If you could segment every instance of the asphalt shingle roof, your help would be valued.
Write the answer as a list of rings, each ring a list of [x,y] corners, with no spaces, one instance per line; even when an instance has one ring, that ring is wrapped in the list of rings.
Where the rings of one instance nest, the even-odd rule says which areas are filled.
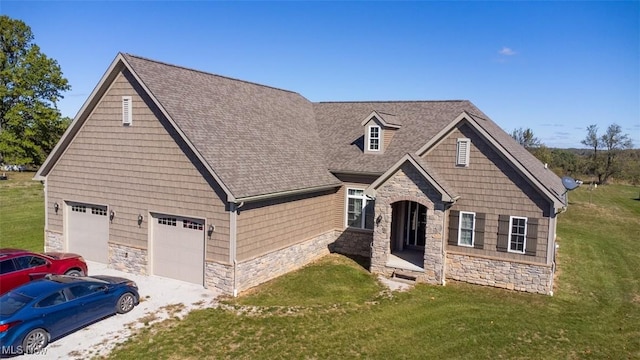
[[[312,103],[297,93],[172,65],[123,53],[124,59],[233,195],[237,198],[243,198],[341,184],[330,172],[383,174],[405,154],[414,154],[462,113],[467,112],[538,180],[559,197],[564,191],[561,180],[470,102],[465,100],[441,101],[337,102]],[[390,123],[400,125],[387,148],[382,154],[365,154],[362,121],[375,110]],[[430,170],[431,175],[451,193],[455,195],[455,184],[448,184]],[[430,168],[422,159],[412,156],[425,169]]]
[[[428,142],[435,135],[464,111],[482,114],[471,102],[462,101],[401,101],[379,102],[331,102],[314,104],[315,113],[322,141],[326,150],[329,169],[336,172],[354,172],[383,173],[404,155],[408,153],[414,153]],[[396,130],[388,147],[382,154],[364,154],[362,150],[364,143],[364,130],[360,123],[374,110],[395,115],[393,120],[403,125]]]
[[[236,198],[262,195],[331,185],[340,183],[328,170],[324,155],[320,150],[321,144],[316,125],[312,103],[296,93],[167,64],[127,54],[122,55],[137,75]]]

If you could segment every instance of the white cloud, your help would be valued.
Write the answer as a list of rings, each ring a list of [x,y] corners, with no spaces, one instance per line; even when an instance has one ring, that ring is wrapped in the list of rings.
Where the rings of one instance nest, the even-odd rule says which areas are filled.
[[[508,56],[512,56],[517,54],[518,53],[508,47],[503,47],[498,53],[501,55]]]

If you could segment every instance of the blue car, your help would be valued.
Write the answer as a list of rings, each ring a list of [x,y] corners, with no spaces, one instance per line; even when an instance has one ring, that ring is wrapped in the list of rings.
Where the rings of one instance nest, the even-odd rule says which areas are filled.
[[[136,283],[124,278],[98,275],[89,277],[78,277],[62,275],[48,275],[43,279],[34,281],[14,289],[0,297],[0,333],[1,355],[13,355],[25,353],[39,353],[49,342],[112,314],[129,312],[140,302]]]

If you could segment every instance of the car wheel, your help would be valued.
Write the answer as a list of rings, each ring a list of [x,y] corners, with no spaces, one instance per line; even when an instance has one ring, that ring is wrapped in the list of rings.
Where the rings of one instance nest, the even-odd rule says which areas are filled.
[[[124,293],[126,294],[121,295],[117,303],[117,309],[116,309],[119,314],[123,314],[128,312],[132,310],[134,308],[135,304],[135,298],[133,294],[129,293]]]
[[[38,328],[31,331],[26,335],[24,339],[22,344],[23,352],[27,354],[37,354],[48,345],[49,340],[49,336],[48,332],[43,329]]]
[[[80,276],[84,276],[83,272],[75,269],[72,269],[68,271],[64,274],[66,275],[78,277]]]

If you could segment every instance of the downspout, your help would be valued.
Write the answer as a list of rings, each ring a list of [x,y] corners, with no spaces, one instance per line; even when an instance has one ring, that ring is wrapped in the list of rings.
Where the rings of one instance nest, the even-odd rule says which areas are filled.
[[[45,218],[44,231],[43,235],[44,239],[44,252],[48,251],[47,247],[48,241],[47,236],[47,232],[49,221],[49,213],[48,194],[47,183],[46,178],[40,182],[43,184],[44,197],[45,209],[45,215],[44,213]]]
[[[238,265],[237,258],[237,223],[238,209],[245,205],[243,201],[238,204],[234,203],[230,203],[231,210],[230,215],[230,255],[231,261],[233,265],[233,297],[238,297],[237,276],[237,269]]]
[[[237,222],[236,203],[229,203],[230,209],[230,235],[230,246],[229,251],[230,261],[233,265],[233,287],[232,292],[234,297],[237,297],[237,279],[236,281],[237,273],[236,248],[237,246]]]

